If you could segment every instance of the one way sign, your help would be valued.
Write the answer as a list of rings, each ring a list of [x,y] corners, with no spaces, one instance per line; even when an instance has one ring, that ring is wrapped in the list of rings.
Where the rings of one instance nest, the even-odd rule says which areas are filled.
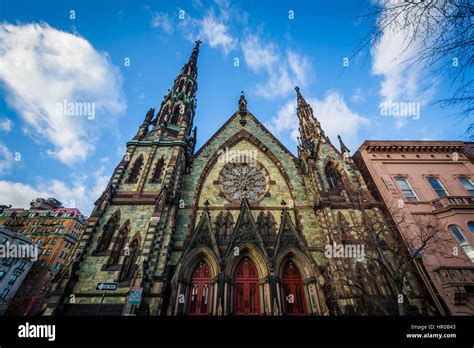
[[[110,291],[114,291],[117,289],[118,285],[118,283],[98,283],[96,287],[96,290]]]

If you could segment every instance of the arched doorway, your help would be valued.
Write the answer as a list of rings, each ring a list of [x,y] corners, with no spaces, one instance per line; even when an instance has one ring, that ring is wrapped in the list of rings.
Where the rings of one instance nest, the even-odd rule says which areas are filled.
[[[249,259],[246,256],[238,265],[235,272],[234,281],[234,308],[233,313],[236,315],[260,315],[259,277],[258,272],[253,262]]]
[[[307,315],[306,301],[302,279],[301,275],[298,269],[292,261],[288,261],[285,265],[283,269],[282,276],[282,284],[285,307],[285,315]]]
[[[189,293],[188,308],[188,315],[209,315],[210,282],[210,269],[208,265],[202,260],[196,267],[192,275],[190,289]]]

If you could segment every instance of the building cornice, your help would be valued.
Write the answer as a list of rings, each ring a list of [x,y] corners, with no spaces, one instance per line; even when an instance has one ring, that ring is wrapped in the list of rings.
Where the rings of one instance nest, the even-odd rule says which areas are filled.
[[[465,143],[461,141],[365,141],[361,146],[358,151],[366,151],[370,153],[379,152],[406,153],[419,153],[417,152],[426,153],[444,153],[463,152],[465,145]]]

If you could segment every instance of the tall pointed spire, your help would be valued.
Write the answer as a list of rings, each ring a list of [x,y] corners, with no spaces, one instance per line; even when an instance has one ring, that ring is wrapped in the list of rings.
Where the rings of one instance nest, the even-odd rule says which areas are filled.
[[[197,62],[199,51],[199,47],[202,42],[197,40],[189,59],[184,65],[174,81],[172,88],[170,88],[164,97],[159,111],[152,123],[155,128],[166,128],[167,125],[182,126],[186,127],[186,133],[189,134],[192,128],[193,118],[195,113],[197,85]]]
[[[297,95],[297,103],[298,107],[300,107],[308,105],[302,95],[301,96],[300,90],[298,86],[295,87],[295,88]]]
[[[195,79],[197,78],[197,60],[199,52],[199,47],[202,42],[203,41],[198,40],[196,41],[195,42],[195,46],[188,61],[183,67],[178,77],[184,75],[188,75]]]
[[[299,127],[301,144],[300,149],[309,153],[313,153],[314,147],[319,141],[326,142],[327,139],[324,133],[318,120],[314,116],[313,111],[311,107],[306,101],[301,94],[299,87],[295,87],[296,92],[297,96],[297,114],[299,121]]]

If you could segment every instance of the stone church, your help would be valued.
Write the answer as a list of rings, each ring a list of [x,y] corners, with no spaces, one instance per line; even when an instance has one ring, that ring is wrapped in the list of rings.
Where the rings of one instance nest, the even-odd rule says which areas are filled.
[[[368,299],[376,297],[384,301],[385,314],[395,314],[400,291],[382,267],[370,261],[371,247],[359,249],[357,255],[338,255],[327,253],[329,247],[357,245],[357,228],[369,220],[383,227],[387,225],[379,203],[373,198],[341,138],[337,149],[330,141],[297,87],[296,92],[300,135],[297,156],[290,152],[250,111],[243,93],[236,105],[236,113],[199,149],[195,149],[197,131],[193,124],[196,109],[197,65],[200,41],[197,41],[191,55],[165,96],[158,110],[149,109],[134,138],[127,143],[126,154],[116,168],[105,191],[97,201],[74,257],[58,276],[44,313],[50,315],[345,315],[381,314],[376,310],[371,312]],[[408,309],[414,313],[426,313],[428,307],[416,276],[410,273],[402,287]],[[116,283],[117,290],[103,291],[98,283]],[[139,292],[139,302],[130,301],[130,292]]]

